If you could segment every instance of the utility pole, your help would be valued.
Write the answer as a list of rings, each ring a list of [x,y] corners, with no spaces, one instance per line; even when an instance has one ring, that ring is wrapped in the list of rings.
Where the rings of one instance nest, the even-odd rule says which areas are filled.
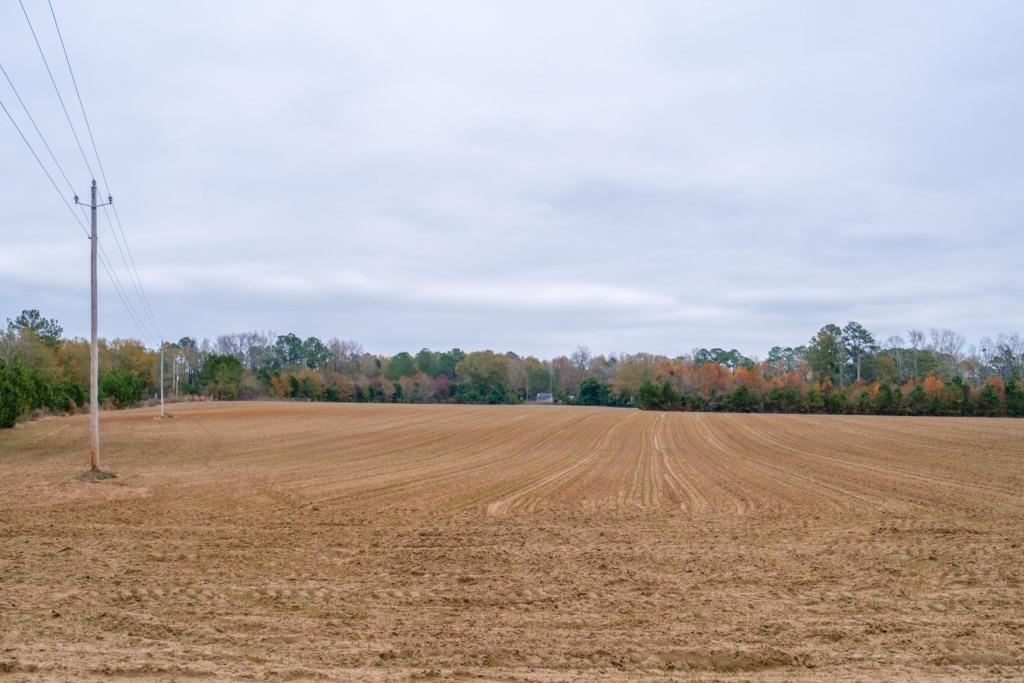
[[[162,418],[166,417],[165,413],[164,392],[164,343],[161,339],[160,348],[160,395],[161,417]]]
[[[114,474],[100,470],[99,419],[98,379],[98,291],[97,268],[98,242],[97,217],[97,208],[112,203],[112,198],[108,196],[107,204],[97,204],[97,184],[94,178],[91,185],[90,277],[91,289],[90,387],[90,470],[79,477],[84,480],[90,480],[114,478]],[[76,195],[75,204],[80,203]]]

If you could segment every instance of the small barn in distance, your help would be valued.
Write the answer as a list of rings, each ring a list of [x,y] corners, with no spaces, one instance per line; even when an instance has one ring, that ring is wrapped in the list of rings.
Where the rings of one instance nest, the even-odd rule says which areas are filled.
[[[535,402],[539,404],[554,404],[554,399],[553,394],[549,393],[537,393]]]

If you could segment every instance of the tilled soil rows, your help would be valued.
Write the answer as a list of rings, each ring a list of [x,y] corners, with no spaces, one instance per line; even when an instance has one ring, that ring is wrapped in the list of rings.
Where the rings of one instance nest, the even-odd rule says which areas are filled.
[[[87,417],[49,418],[0,432],[0,679],[271,679],[402,680],[413,678],[549,681],[704,679],[1022,679],[1024,670],[1024,420],[664,413],[548,406],[426,406],[257,402],[177,404],[163,421],[152,408],[102,414],[104,462],[119,478],[94,484],[72,481],[86,466]]]

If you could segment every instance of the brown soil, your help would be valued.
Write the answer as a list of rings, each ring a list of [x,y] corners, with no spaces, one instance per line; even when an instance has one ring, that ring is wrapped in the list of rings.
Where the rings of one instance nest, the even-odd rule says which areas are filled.
[[[103,466],[118,474],[113,480],[83,484],[71,478],[87,466],[87,417],[49,418],[0,433],[0,678],[291,679],[660,680],[664,679],[1019,679],[1024,673],[1024,420],[686,414],[539,406],[503,407],[229,403],[175,405],[175,420],[153,420],[156,408],[103,414]]]

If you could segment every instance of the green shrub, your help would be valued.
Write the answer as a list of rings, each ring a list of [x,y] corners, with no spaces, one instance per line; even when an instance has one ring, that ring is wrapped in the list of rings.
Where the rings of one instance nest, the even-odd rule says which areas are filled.
[[[19,363],[6,364],[0,360],[0,428],[12,428],[18,419],[34,407],[33,402],[34,387],[28,372]]]
[[[113,369],[104,374],[99,383],[99,395],[101,400],[113,399],[119,407],[129,406],[142,400],[144,393],[144,386],[142,381],[135,375],[129,371],[121,369]]]
[[[846,395],[840,391],[832,391],[828,396],[825,402],[827,412],[831,414],[841,414],[847,412],[848,401]]]
[[[756,393],[744,384],[740,384],[730,393],[725,398],[722,405],[724,410],[736,412],[755,412],[759,410],[760,406],[759,398]]]
[[[1006,383],[1005,395],[1006,393],[1006,409],[1007,415],[1014,417],[1024,417],[1024,388],[1016,379],[1012,379]]]
[[[769,392],[766,403],[766,408],[772,411],[781,412],[798,412],[804,407],[799,393],[796,388],[788,386],[783,387],[773,387]],[[820,392],[816,395],[820,401]]]
[[[611,404],[611,391],[609,385],[592,377],[588,377],[581,382],[580,397],[580,402],[582,405],[595,406],[603,406]]]
[[[989,417],[1001,416],[1005,414],[1003,403],[999,393],[993,385],[989,384],[983,388],[978,397],[977,406],[977,411],[979,415]]]

